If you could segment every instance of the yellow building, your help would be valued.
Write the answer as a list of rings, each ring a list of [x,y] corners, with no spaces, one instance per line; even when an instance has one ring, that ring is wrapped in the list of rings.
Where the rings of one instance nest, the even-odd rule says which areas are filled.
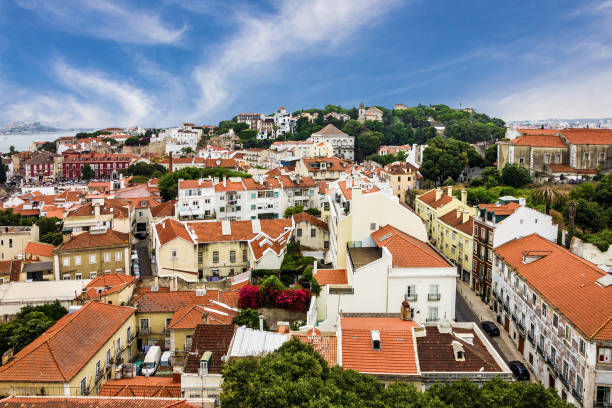
[[[84,289],[78,301],[83,302],[96,301],[109,304],[122,305],[127,305],[132,297],[134,289],[135,277],[129,275],[114,273],[106,273],[92,280]]]
[[[406,193],[409,190],[414,190],[417,186],[418,179],[421,177],[416,167],[409,163],[405,162],[394,162],[386,165],[380,172],[380,176],[382,180],[387,181],[391,185],[393,194],[402,201],[405,201]]]
[[[130,273],[130,259],[129,255],[130,243],[130,234],[111,230],[97,230],[84,232],[75,236],[54,250],[54,263],[55,279],[93,279],[105,273]]]
[[[452,195],[452,186],[449,186],[445,189],[439,187],[417,196],[415,202],[415,212],[425,221],[428,232],[431,236],[433,225],[436,219],[460,207],[467,208],[471,215],[476,215],[476,209],[467,206],[467,192],[464,190],[461,191],[461,201]]]
[[[14,259],[19,255],[23,256],[27,245],[31,241],[38,241],[39,235],[39,229],[37,225],[31,226],[0,226],[0,260],[7,260]]]
[[[431,237],[434,241],[436,247],[449,259],[454,262],[458,268],[458,272],[461,278],[466,282],[470,282],[472,266],[472,256],[474,221],[468,209],[461,208],[452,211],[435,220],[433,225]]]
[[[135,351],[133,342],[136,332],[135,308],[92,302],[85,305],[75,312],[63,317],[53,326],[18,353],[6,364],[0,368],[0,395],[56,395],[60,396],[95,395],[103,383],[110,379],[117,365],[130,361]]]

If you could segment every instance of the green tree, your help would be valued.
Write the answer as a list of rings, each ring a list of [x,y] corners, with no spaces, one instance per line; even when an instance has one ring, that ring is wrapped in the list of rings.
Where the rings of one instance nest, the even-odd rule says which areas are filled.
[[[41,146],[41,150],[43,150],[55,153],[57,150],[57,146],[55,141],[52,142],[48,141]]]
[[[358,135],[356,139],[355,157],[358,161],[362,160],[367,156],[372,154],[376,152],[380,146],[383,135],[381,132],[375,131],[367,131]]]
[[[321,213],[322,212],[318,209],[313,207],[305,210],[305,212],[310,213],[308,214],[312,215],[316,217],[320,217]]]
[[[296,214],[298,214],[302,212],[304,212],[304,206],[300,204],[297,205],[292,207],[289,207],[285,209],[284,216],[285,218],[289,218]]]
[[[187,146],[189,147],[183,147],[181,150],[182,154],[185,155],[189,154],[194,153],[194,151],[191,147]]]
[[[531,181],[529,170],[525,167],[514,164],[507,163],[502,170],[501,177],[503,184],[517,188],[522,187],[530,183]]]
[[[93,170],[89,164],[87,164],[82,168],[81,175],[81,179],[86,180],[91,180],[94,176],[95,175]]]
[[[549,215],[551,206],[553,206],[563,203],[564,197],[558,191],[550,186],[542,186],[531,191],[531,199],[534,204],[544,204],[546,214]]]
[[[7,179],[7,166],[1,162],[0,163],[0,183],[6,183]]]
[[[605,228],[608,224],[608,217],[605,211],[597,202],[587,201],[583,199],[578,199],[577,201],[576,208],[575,223],[587,232],[597,232]],[[566,206],[564,217],[569,218],[568,210]]]
[[[497,160],[497,144],[491,144],[493,145],[488,146],[485,151],[485,166],[494,166]]]
[[[495,167],[487,167],[483,169],[482,173],[482,177],[484,182],[487,187],[493,187],[499,185],[500,181],[501,181],[501,177],[497,168]]]
[[[252,329],[259,329],[259,311],[252,309],[243,309],[238,312],[236,316],[232,320],[232,324],[240,326],[244,326],[248,327]],[[264,318],[263,323],[263,327],[265,331],[270,330]]]
[[[9,152],[12,156],[15,152],[16,153],[15,147],[12,144],[9,148]]]
[[[128,168],[124,170],[124,174],[128,176],[130,175],[135,176],[144,176],[148,178],[155,178],[154,173],[160,174],[162,175],[167,173],[167,169],[163,165],[156,163],[151,163],[139,162],[129,166]]]
[[[39,229],[39,233],[41,236],[50,232],[60,232],[62,227],[61,224],[61,220],[56,217],[42,217],[37,220],[36,224],[38,225]]]
[[[467,165],[469,161],[467,151],[470,146],[466,143],[460,142],[450,139],[438,136],[431,139],[428,146],[423,153],[423,162],[420,168],[421,174],[427,179],[441,184],[444,181],[449,178],[456,180]]]
[[[592,198],[593,200],[606,207],[610,206],[612,203],[612,173],[605,176],[596,184]]]
[[[49,232],[40,236],[40,241],[44,243],[53,244],[51,245],[57,246],[61,245],[63,241],[63,236],[61,233],[55,232]]]

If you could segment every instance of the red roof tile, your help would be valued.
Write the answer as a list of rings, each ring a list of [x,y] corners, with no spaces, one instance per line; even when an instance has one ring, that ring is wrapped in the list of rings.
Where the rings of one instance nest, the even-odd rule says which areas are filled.
[[[228,296],[227,294],[232,292],[219,292],[219,290],[207,290],[205,295],[197,295],[196,291],[152,292],[140,292],[133,298],[131,303],[137,307],[139,313],[170,312],[175,312],[186,306],[198,304],[205,304],[212,300],[218,301],[232,307],[237,307],[237,297],[234,299],[233,295]]]
[[[166,218],[160,222],[155,225],[157,235],[159,239],[161,246],[172,240],[176,238],[180,238],[184,240],[192,243],[194,242],[191,236],[187,230],[185,224],[178,221],[172,218]]]
[[[0,382],[58,382],[65,383],[71,380],[89,361],[110,338],[135,312],[133,308],[94,302],[90,302],[85,305],[75,312],[63,317],[53,326],[14,356],[10,362],[0,368]]]
[[[469,216],[467,222],[463,222],[463,213],[458,210],[454,210],[443,216],[439,218],[441,222],[470,236],[472,236],[474,231],[473,225],[474,221],[472,216]]]
[[[335,366],[337,363],[337,340],[336,336],[325,336],[312,334],[308,335],[294,335],[292,336],[298,338],[301,342],[312,345],[315,351],[321,355],[328,363],[329,366]]]
[[[176,311],[172,319],[167,327],[172,330],[183,329],[195,329],[196,325],[204,323],[204,316],[207,316],[206,324],[231,324],[233,319],[237,313],[235,309],[218,302],[209,301],[204,305],[190,305]]]
[[[346,269],[318,269],[314,276],[320,286],[326,285],[347,285],[348,281]]]
[[[306,222],[318,227],[319,228],[328,231],[328,227],[326,223],[320,219],[306,212],[302,212],[297,214],[293,215],[293,219],[295,224],[302,222]]]
[[[135,281],[135,277],[133,276],[117,273],[105,273],[89,282],[89,283],[85,288],[88,298],[93,299],[113,293],[121,290]]]
[[[612,129],[563,129],[560,133],[570,144],[581,144],[604,145],[612,145]]]
[[[170,200],[163,203],[158,206],[151,208],[151,213],[152,217],[158,218],[165,217],[174,217],[175,213],[175,208],[176,200]]]
[[[193,337],[191,348],[185,360],[184,373],[197,373],[199,368],[199,362],[201,357],[204,352],[208,351],[212,352],[211,362],[207,372],[217,374],[221,373],[223,362],[222,357],[227,354],[235,329],[234,325],[228,324],[221,324],[217,325],[207,324],[201,324],[196,327]]]
[[[7,276],[9,281],[14,282],[18,282],[22,268],[23,260],[4,260],[0,262],[0,273],[5,279],[4,283],[8,283],[6,281]]]
[[[553,307],[557,309],[588,337],[601,340],[612,340],[612,285],[605,287],[595,281],[608,275],[592,263],[582,258],[536,234],[511,241],[497,248],[495,252],[547,300]],[[523,263],[523,254],[527,251],[542,251],[549,254],[537,260],[527,263]]]
[[[551,136],[545,135],[523,135],[525,136],[520,136],[512,140],[511,143],[517,146],[547,147],[567,148],[567,146],[562,140],[559,136],[555,135]]]
[[[385,225],[370,235],[379,247],[387,247],[393,258],[393,267],[404,268],[445,267],[452,266],[437,252],[425,242],[419,240],[405,233],[390,225]]]
[[[127,245],[129,242],[129,234],[110,229],[103,233],[93,233],[89,231],[81,233],[73,237],[68,241],[56,248],[56,251],[60,251],[72,249],[84,249],[98,247],[118,245]]]
[[[34,255],[43,256],[51,258],[53,257],[53,250],[55,249],[55,245],[43,243],[39,242],[31,241],[26,245],[24,252],[27,254],[31,254]]]
[[[433,189],[425,193],[420,196],[417,196],[417,200],[419,200],[426,204],[435,209],[444,206],[452,201],[452,197],[446,194],[446,193],[443,189],[440,199],[436,200],[436,191],[437,190]]]
[[[597,170],[593,169],[575,169],[568,165],[560,164],[545,164],[546,167],[550,169],[552,173],[561,173],[584,174],[597,174]]]
[[[104,408],[195,408],[198,406],[190,403],[185,400],[149,398],[124,398],[102,397],[33,397],[11,396],[0,401],[0,408],[91,408],[95,407]]]
[[[103,384],[97,396],[122,397],[136,397],[159,398],[181,398],[181,386],[180,382],[174,382],[172,377],[150,377],[138,376],[133,378],[126,378],[118,380],[110,380]]]
[[[181,189],[187,189],[208,188],[213,188],[213,183],[211,180],[197,179],[195,180],[179,180],[178,184],[178,188]]]

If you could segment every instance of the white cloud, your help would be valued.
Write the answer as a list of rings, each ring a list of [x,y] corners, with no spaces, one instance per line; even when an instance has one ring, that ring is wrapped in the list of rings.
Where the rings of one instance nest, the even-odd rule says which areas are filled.
[[[576,72],[572,70],[572,74],[551,77],[538,83],[533,83],[520,91],[512,93],[496,101],[486,101],[480,104],[483,110],[510,121],[515,120],[562,118],[595,118],[612,116],[612,69],[608,68],[597,72]]]
[[[259,73],[283,63],[284,59],[300,54],[310,53],[322,49],[336,48],[366,26],[374,22],[401,2],[394,0],[388,1],[354,0],[316,0],[310,1],[290,0],[281,4],[275,14],[255,16],[240,16],[239,30],[236,35],[218,46],[218,55],[214,53],[207,53],[214,56],[211,63],[196,68],[194,76],[201,89],[201,97],[197,104],[197,111],[201,114],[216,110],[230,103],[243,85],[248,82],[261,81],[262,75],[254,75],[255,70]]]
[[[54,92],[45,94],[13,89],[9,100],[7,94],[4,102],[3,115],[7,121],[13,119],[38,121],[60,127],[91,127],[124,126],[142,123],[152,111],[152,105],[147,95],[142,91],[126,83],[115,81],[98,72],[90,72],[78,70],[60,61],[54,64],[53,71],[58,81],[67,88],[67,92]]]
[[[178,42],[186,29],[186,25],[180,28],[171,28],[160,15],[144,10],[129,9],[109,0],[18,0],[19,5],[40,15],[41,19],[51,22],[58,29],[71,32],[75,32],[125,43],[152,44],[170,44]]]

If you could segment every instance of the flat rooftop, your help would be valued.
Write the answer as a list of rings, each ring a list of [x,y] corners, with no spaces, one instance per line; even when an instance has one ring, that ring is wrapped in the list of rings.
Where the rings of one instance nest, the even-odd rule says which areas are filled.
[[[382,249],[377,247],[355,247],[348,249],[354,268],[357,269],[362,267],[382,257]]]

